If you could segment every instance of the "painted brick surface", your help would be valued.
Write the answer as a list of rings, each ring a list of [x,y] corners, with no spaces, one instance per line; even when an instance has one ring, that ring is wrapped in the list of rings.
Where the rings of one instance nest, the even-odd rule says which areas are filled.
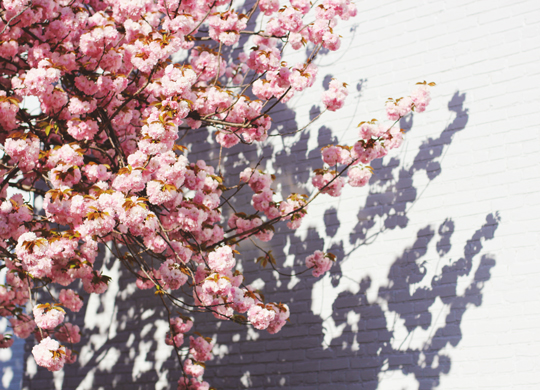
[[[275,161],[263,160],[263,166],[281,175],[280,190],[309,192],[310,170],[323,166],[317,148],[334,142],[353,143],[358,122],[382,116],[385,99],[409,93],[416,81],[436,81],[432,103],[427,112],[400,123],[407,131],[405,145],[374,165],[375,174],[367,188],[346,190],[340,200],[319,196],[300,230],[290,236],[286,228],[279,229],[271,247],[285,273],[302,265],[305,257],[320,248],[335,253],[341,261],[321,280],[310,276],[286,278],[268,270],[261,271],[251,260],[260,254],[246,245],[241,248],[246,279],[262,285],[269,300],[287,302],[292,310],[291,322],[277,336],[227,323],[218,323],[208,316],[198,317],[200,332],[217,338],[216,359],[209,363],[205,379],[218,389],[422,389],[540,389],[540,283],[540,168],[540,128],[537,117],[540,105],[540,3],[536,1],[386,1],[358,3],[359,16],[341,26],[342,48],[338,53],[324,53],[319,59],[318,89],[297,97],[280,110],[281,132],[304,126],[318,111],[316,99],[332,76],[349,84],[350,95],[343,111],[326,114],[306,131],[254,150],[236,148],[225,163],[231,173],[240,171],[244,162],[254,160],[286,145]],[[28,353],[32,346],[27,343],[25,389],[170,389],[181,373],[163,339],[167,328],[164,314],[149,293],[138,291],[117,265],[104,259],[105,273],[116,278],[107,294],[87,299],[88,308],[76,320],[85,324],[85,347],[81,348],[80,364],[53,375],[36,367]],[[216,157],[216,152],[195,144],[193,154]],[[235,204],[246,209],[250,199],[246,191]]]

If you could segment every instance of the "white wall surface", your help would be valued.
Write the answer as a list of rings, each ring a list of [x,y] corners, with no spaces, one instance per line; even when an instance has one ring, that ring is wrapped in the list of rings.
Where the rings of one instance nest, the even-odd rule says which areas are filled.
[[[281,229],[271,248],[286,271],[300,267],[306,256],[318,248],[334,252],[341,260],[331,273],[319,280],[309,276],[287,279],[252,266],[252,259],[260,255],[254,250],[242,251],[247,278],[265,285],[267,300],[288,302],[293,312],[291,323],[275,336],[226,323],[217,324],[207,317],[200,318],[204,332],[217,338],[216,359],[208,364],[205,379],[220,390],[246,388],[413,390],[502,389],[540,389],[540,223],[540,124],[540,2],[534,1],[358,1],[358,17],[341,24],[342,48],[319,57],[318,88],[292,100],[282,112],[284,130],[307,123],[327,75],[349,84],[350,93],[344,110],[328,113],[303,133],[272,141],[286,149],[274,162],[264,160],[265,168],[290,177],[280,183],[283,190],[310,188],[308,171],[322,166],[319,153],[311,151],[332,142],[352,144],[357,136],[356,126],[360,121],[383,117],[385,99],[409,94],[417,80],[437,82],[428,112],[415,114],[404,145],[376,164],[370,185],[361,189],[347,188],[340,200],[321,195],[313,205],[300,231],[286,237],[287,229]],[[181,374],[160,338],[167,326],[150,318],[153,296],[136,292],[132,299],[132,284],[120,281],[114,295],[92,298],[85,315],[91,348],[81,350],[82,368],[72,367],[56,377],[56,389],[166,389]],[[28,363],[25,389],[52,388],[53,376]],[[255,153],[236,149],[226,164],[253,158]],[[267,156],[273,146],[268,145],[259,152]],[[105,341],[114,347],[110,353],[103,347]],[[404,121],[401,126],[409,129],[411,121]]]

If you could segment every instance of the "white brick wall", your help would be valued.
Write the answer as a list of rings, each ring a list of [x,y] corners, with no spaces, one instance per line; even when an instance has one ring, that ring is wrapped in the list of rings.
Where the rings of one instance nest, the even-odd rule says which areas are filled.
[[[264,281],[267,299],[288,302],[293,311],[291,322],[279,335],[272,336],[227,323],[218,324],[208,317],[199,318],[205,333],[217,336],[219,358],[209,363],[205,378],[219,389],[402,389],[406,390],[457,389],[540,389],[540,361],[540,260],[540,131],[537,117],[540,105],[540,1],[380,1],[358,3],[359,17],[341,25],[342,50],[319,57],[319,89],[292,100],[282,117],[301,126],[308,122],[315,96],[319,96],[326,74],[350,84],[350,96],[343,111],[326,114],[305,133],[283,139],[287,149],[276,162],[265,165],[290,175],[281,182],[285,191],[303,186],[309,179],[306,170],[322,166],[317,152],[307,152],[334,141],[353,143],[356,123],[382,116],[385,98],[408,94],[416,81],[436,81],[431,105],[426,113],[414,117],[403,147],[373,166],[377,169],[368,189],[347,189],[340,201],[320,196],[302,227],[294,236],[278,236],[271,247],[286,269],[317,249],[331,250],[342,259],[325,278],[280,279],[269,270],[262,272],[250,262],[258,253],[243,248],[244,267],[248,279]],[[163,345],[164,322],[152,322],[153,296],[133,290],[133,286],[121,278],[116,298],[112,293],[90,301],[86,314],[90,347],[81,351],[82,368],[72,367],[57,376],[38,370],[29,358],[24,388],[100,389],[167,389],[180,373]],[[254,152],[236,150],[238,160],[254,157]],[[110,276],[121,276],[109,263]],[[107,340],[113,348],[108,353],[103,343]],[[262,151],[268,157],[270,146]]]

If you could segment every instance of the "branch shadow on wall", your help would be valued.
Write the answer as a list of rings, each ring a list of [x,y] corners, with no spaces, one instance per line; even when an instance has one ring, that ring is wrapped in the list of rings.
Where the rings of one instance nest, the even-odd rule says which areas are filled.
[[[387,309],[383,309],[377,302],[369,302],[365,294],[371,283],[369,276],[361,280],[359,293],[342,292],[333,303],[333,316],[337,325],[345,325],[341,336],[332,341],[332,345],[343,351],[350,351],[350,366],[358,375],[361,383],[357,388],[368,389],[378,389],[380,373],[400,370],[404,374],[413,374],[420,390],[431,390],[438,386],[442,375],[451,372],[451,358],[443,349],[449,345],[456,347],[462,339],[462,321],[465,311],[472,306],[481,306],[483,297],[482,292],[484,285],[490,278],[491,268],[495,266],[495,259],[487,255],[479,256],[483,241],[492,239],[499,223],[499,217],[489,213],[483,226],[478,229],[465,244],[462,257],[455,261],[449,260],[427,285],[414,289],[415,285],[426,281],[426,268],[421,262],[437,233],[429,226],[419,230],[415,243],[392,264],[388,275],[389,285],[379,289],[378,297],[387,303]],[[447,220],[440,225],[438,246],[452,237],[454,224],[452,220]],[[431,331],[421,347],[411,347],[415,330]],[[397,339],[393,329],[397,321],[402,322],[407,331],[405,338]],[[473,274],[472,280],[460,295],[457,289],[459,279]],[[360,317],[360,321],[351,327],[348,320],[352,314]],[[442,302],[441,309],[432,313],[437,299]],[[450,246],[445,244],[445,250],[438,251],[442,258]],[[446,313],[444,319],[433,317]]]
[[[434,388],[451,367],[451,359],[442,351],[446,345],[456,346],[460,341],[463,312],[472,304],[478,306],[482,303],[482,286],[489,278],[495,259],[480,255],[483,240],[492,239],[499,222],[498,216],[489,215],[484,225],[468,240],[461,259],[448,262],[429,282],[422,260],[437,235],[436,251],[443,260],[450,250],[455,223],[450,219],[440,224],[437,234],[431,225],[418,231],[416,242],[395,261],[388,273],[389,285],[378,290],[378,298],[388,303],[382,308],[379,301],[370,302],[365,295],[372,283],[368,276],[359,282],[359,293],[341,292],[333,303],[333,320],[342,333],[323,348],[324,321],[312,312],[312,293],[316,279],[308,275],[300,279],[285,279],[270,271],[263,271],[251,261],[261,254],[247,245],[241,249],[246,282],[261,279],[268,300],[290,304],[292,314],[291,323],[275,336],[227,322],[221,322],[206,314],[197,316],[197,330],[205,335],[214,336],[221,348],[216,359],[208,364],[205,379],[218,389],[261,388],[345,388],[378,389],[380,375],[387,371],[398,371],[414,375],[422,390]],[[158,305],[152,293],[134,288],[132,275],[109,263],[116,273],[116,292],[93,298],[95,304],[71,321],[81,326],[93,318],[93,327],[84,329],[81,345],[89,346],[81,352],[84,362],[65,367],[63,376],[55,376],[43,369],[26,376],[23,385],[24,389],[51,388],[55,379],[62,389],[174,389],[181,372],[172,350],[164,345],[167,313]],[[447,105],[456,118],[435,138],[430,138],[421,146],[410,167],[400,167],[399,157],[373,162],[375,171],[364,206],[357,215],[358,222],[348,238],[352,250],[345,251],[345,241],[336,241],[340,225],[337,210],[331,207],[324,212],[325,237],[311,227],[304,238],[293,236],[285,226],[278,226],[275,238],[269,247],[284,268],[301,269],[306,256],[319,249],[333,252],[340,258],[350,258],[359,247],[371,243],[385,229],[407,228],[409,221],[407,212],[423,193],[413,186],[413,175],[424,172],[430,181],[442,173],[440,161],[455,133],[465,128],[469,112],[464,108],[465,94],[456,93]],[[286,178],[278,184],[294,192],[304,192],[313,169],[322,166],[319,152],[308,150],[310,131],[304,131],[276,156],[272,166]],[[222,164],[233,174],[241,171],[247,162],[274,156],[275,148],[268,144],[261,150],[247,151],[239,144]],[[204,149],[207,130],[202,130],[192,139],[192,153],[217,157],[218,149]],[[415,330],[434,329],[429,341],[422,349],[410,346]],[[391,315],[403,322],[408,336],[400,345],[395,345],[398,335],[388,319]],[[318,147],[337,142],[330,128],[322,126],[317,135]],[[436,326],[432,311],[438,301],[450,309],[443,324]],[[283,128],[295,125],[295,112],[280,105]],[[332,285],[336,287],[344,276],[339,264],[331,269]],[[235,206],[249,208],[251,194],[247,190],[236,199]],[[457,292],[458,278],[475,275],[463,294]],[[401,123],[401,128],[412,128],[412,119]],[[330,238],[335,238],[330,249],[324,242]],[[294,257],[293,264],[284,264],[286,257]],[[376,220],[382,220],[384,229],[377,229]],[[26,350],[28,358],[33,343],[27,343]],[[416,284],[424,285],[410,292]],[[312,116],[318,115],[314,106]]]
[[[332,304],[332,317],[341,334],[324,347],[324,325],[320,317],[311,313],[311,291],[313,280],[304,282],[303,286],[295,286],[294,295],[281,289],[268,295],[277,300],[289,299],[292,313],[290,326],[286,326],[279,335],[270,335],[263,332],[250,332],[228,323],[222,323],[218,341],[229,346],[228,354],[218,360],[205,377],[219,389],[251,388],[256,389],[291,388],[298,389],[378,389],[386,374],[395,371],[413,375],[420,390],[431,390],[437,387],[442,376],[451,372],[452,360],[445,347],[456,347],[462,339],[462,324],[464,313],[473,306],[481,306],[483,298],[483,287],[489,280],[496,261],[492,256],[481,253],[484,241],[493,239],[500,220],[499,215],[489,214],[481,227],[476,230],[464,244],[462,254],[456,261],[447,256],[452,247],[451,240],[454,233],[454,221],[450,219],[443,221],[436,230],[431,226],[420,229],[413,244],[396,259],[389,269],[387,285],[380,287],[374,301],[369,301],[366,294],[372,283],[369,275],[360,280],[358,292],[342,291]],[[427,260],[427,251],[434,246],[440,259]],[[310,243],[321,240],[316,231],[310,230]],[[271,286],[267,282],[265,292]],[[234,340],[244,341],[235,344]]]
[[[489,214],[485,223],[465,244],[463,257],[456,261],[450,261],[434,273],[431,282],[421,262],[436,234],[431,225],[418,231],[416,243],[394,262],[388,274],[389,284],[378,291],[378,299],[387,302],[385,308],[377,301],[370,303],[365,295],[372,283],[368,276],[359,282],[359,293],[341,292],[333,303],[333,321],[342,333],[323,349],[324,324],[320,317],[312,314],[314,278],[289,281],[275,274],[262,276],[259,268],[246,264],[246,278],[263,278],[265,292],[270,300],[287,302],[292,309],[291,326],[285,327],[279,335],[244,330],[227,323],[221,325],[218,342],[228,346],[228,354],[216,362],[217,369],[208,371],[206,378],[220,389],[244,388],[349,388],[378,389],[380,374],[400,370],[405,374],[413,374],[421,389],[433,389],[451,368],[451,358],[442,351],[446,345],[456,346],[461,340],[461,324],[464,311],[472,305],[479,306],[482,301],[482,287],[490,277],[490,270],[496,263],[490,256],[479,256],[483,240],[492,239],[499,222],[498,216]],[[410,166],[400,167],[401,163],[397,157],[374,162],[375,172],[365,204],[358,214],[358,222],[348,239],[353,248],[345,254],[343,241],[327,246],[325,240],[336,236],[340,226],[337,210],[331,207],[324,212],[326,238],[310,228],[304,239],[279,234],[272,248],[279,257],[295,256],[295,268],[301,268],[304,258],[315,250],[328,250],[348,260],[360,246],[372,243],[380,233],[388,229],[407,228],[409,221],[407,213],[424,191],[413,186],[413,175],[424,172],[430,182],[441,174],[441,159],[456,133],[464,129],[468,121],[468,110],[464,107],[465,95],[456,92],[448,104],[449,111],[455,113],[455,118],[438,137],[428,138],[420,147]],[[438,239],[435,248],[442,262],[451,249],[450,240],[454,231],[454,221],[447,219],[438,226]],[[431,331],[422,348],[411,346],[415,330]],[[320,127],[318,145],[324,146],[335,141],[330,128]],[[287,156],[303,153],[305,143],[301,137],[296,146],[278,160],[287,166]],[[400,345],[396,345],[399,335],[394,328],[396,319],[404,323],[407,335]],[[332,286],[337,287],[344,276],[340,267],[335,265],[331,272]],[[463,293],[458,293],[458,279],[472,276],[472,280]],[[442,324],[432,313],[440,307],[449,310]],[[306,160],[316,169],[319,158],[316,152]],[[401,128],[412,128],[412,118],[401,123]],[[246,258],[259,256],[256,251],[248,252]],[[383,229],[377,229],[376,219],[382,221]],[[394,316],[394,325],[387,322],[388,316]],[[410,293],[417,284],[423,286]],[[299,175],[297,182],[306,183]]]
[[[419,172],[425,172],[430,182],[441,174],[441,167],[440,160],[443,156],[446,146],[450,145],[453,140],[455,134],[465,128],[469,119],[468,110],[464,106],[466,95],[456,92],[448,104],[449,111],[455,113],[455,118],[443,131],[437,138],[429,138],[422,143],[410,167],[399,168],[400,160],[394,157],[384,164],[382,160],[374,160],[372,165],[376,172],[370,182],[371,188],[364,205],[358,213],[358,222],[351,233],[349,239],[350,243],[358,247],[368,242],[385,230],[398,227],[403,228],[408,224],[407,212],[420,196],[419,190],[413,186],[413,176]],[[412,127],[414,116],[401,119],[400,126],[408,132]],[[384,227],[373,233],[377,220],[382,218]],[[395,173],[398,169],[397,180]]]

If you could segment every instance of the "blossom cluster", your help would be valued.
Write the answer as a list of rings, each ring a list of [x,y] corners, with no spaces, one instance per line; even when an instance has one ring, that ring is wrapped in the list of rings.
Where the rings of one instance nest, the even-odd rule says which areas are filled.
[[[358,141],[351,146],[341,145],[329,145],[322,148],[322,157],[325,167],[313,170],[315,174],[312,179],[312,184],[322,192],[335,197],[339,196],[346,183],[353,187],[366,186],[374,171],[368,164],[375,159],[382,158],[388,154],[390,150],[400,147],[403,142],[403,130],[395,126],[395,124],[388,125],[374,119],[368,122],[361,122],[358,126]],[[389,100],[386,105],[387,117],[395,122],[408,114],[412,111],[423,112],[431,100],[429,87],[436,85],[424,81],[415,89],[409,97]],[[328,101],[327,106],[330,110],[333,103],[326,97],[338,94],[336,90],[340,87],[333,80],[330,85],[329,94],[322,99]],[[341,173],[331,167],[344,166],[348,171],[348,183]]]
[[[69,322],[84,306],[77,283],[88,293],[101,294],[107,291],[110,278],[95,267],[97,255],[107,247],[113,257],[134,274],[137,288],[153,290],[169,312],[172,307],[179,313],[195,309],[213,314],[217,318],[275,333],[285,325],[291,313],[286,304],[267,302],[238,269],[240,242],[249,239],[271,242],[277,224],[282,223],[292,230],[300,228],[312,198],[303,194],[277,194],[273,187],[276,177],[254,165],[236,175],[221,167],[222,153],[239,144],[265,143],[272,127],[273,107],[314,86],[319,72],[315,59],[321,49],[336,50],[340,47],[339,22],[356,16],[355,4],[349,0],[325,0],[314,6],[307,0],[260,0],[246,14],[235,10],[227,0],[169,1],[41,0],[35,2],[3,0],[0,24],[0,146],[0,260],[7,270],[6,285],[0,287],[0,315],[8,319],[14,335],[25,339],[33,335],[37,343],[31,351],[38,365],[54,372],[77,359],[72,347],[82,339],[79,327]],[[322,149],[323,168],[315,171],[312,182],[320,194],[339,196],[347,183],[353,187],[365,186],[373,172],[367,164],[401,145],[404,136],[399,128],[372,121],[359,124],[359,139],[353,146],[330,145]],[[166,342],[184,362],[178,385],[180,389],[209,389],[209,384],[202,380],[206,361],[212,360],[212,340],[189,334],[189,348],[183,343],[194,325],[193,318],[182,316],[170,318]],[[429,84],[424,82],[408,97],[387,102],[388,118],[395,121],[412,111],[423,112],[430,100]],[[219,159],[195,160],[189,154],[189,136],[205,128],[219,148]],[[345,84],[332,79],[321,103],[331,112],[343,108],[348,94]],[[317,251],[305,261],[317,278],[329,270],[334,256]],[[251,190],[252,211],[236,212],[228,200],[247,188]],[[43,210],[36,210],[19,194],[8,195],[8,187],[40,196]],[[290,48],[293,52],[305,48],[309,53],[305,60],[289,65],[285,58]],[[25,99],[38,99],[39,110],[31,112],[22,104]],[[260,16],[261,30],[246,31],[249,22]],[[10,347],[14,338],[0,334],[0,348]],[[277,266],[269,251],[263,257]]]

